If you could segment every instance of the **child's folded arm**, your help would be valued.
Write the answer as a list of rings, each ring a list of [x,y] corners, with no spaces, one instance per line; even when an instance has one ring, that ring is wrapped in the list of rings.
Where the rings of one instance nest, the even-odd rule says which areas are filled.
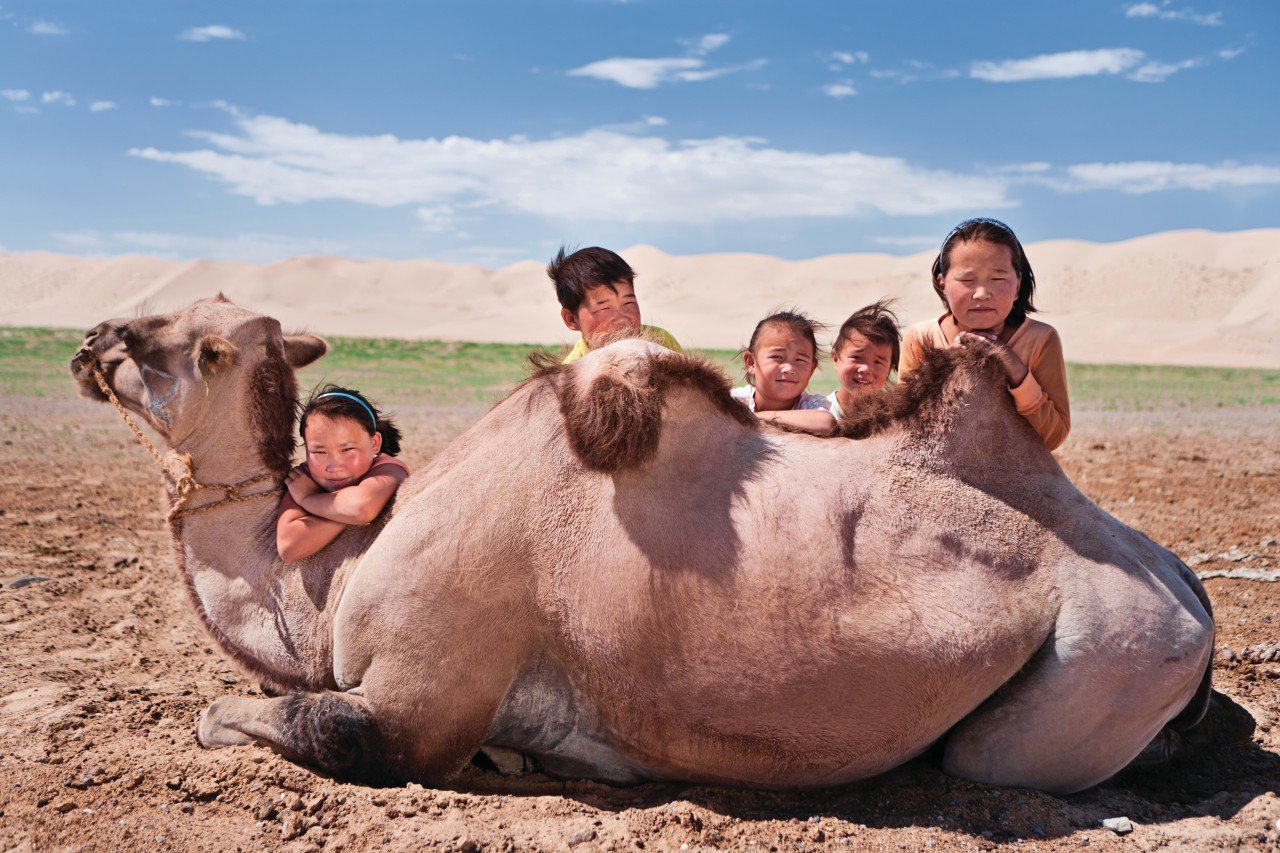
[[[277,549],[280,557],[286,564],[314,555],[338,537],[347,525],[308,513],[287,493],[281,501],[281,509],[277,524]]]
[[[303,499],[302,508],[313,515],[345,525],[362,525],[370,523],[378,516],[407,476],[406,471],[398,465],[387,464],[376,466],[361,482],[330,492],[317,492]]]
[[[1019,413],[1030,423],[1049,450],[1054,450],[1064,442],[1070,430],[1070,412],[1065,363],[1060,338],[1054,330],[1034,354],[1026,377],[1020,385],[1011,390]]]
[[[837,423],[830,412],[823,409],[811,409],[807,410],[790,410],[757,412],[757,416],[762,420],[766,420],[819,435],[829,435],[834,429]]]

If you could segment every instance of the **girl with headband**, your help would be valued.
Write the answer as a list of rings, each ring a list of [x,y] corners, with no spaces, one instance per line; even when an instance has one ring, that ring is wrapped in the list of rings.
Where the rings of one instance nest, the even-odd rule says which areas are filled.
[[[400,449],[400,433],[389,418],[379,413],[377,407],[356,391],[329,385],[313,395],[302,410],[298,429],[305,447],[306,461],[292,469],[286,479],[287,493],[282,497],[277,525],[277,549],[282,560],[287,563],[311,556],[333,541],[349,525],[364,525],[376,520],[410,472],[406,464],[396,457]]]
[[[1063,348],[1056,329],[1027,315],[1034,312],[1035,278],[1023,247],[1013,231],[1002,222],[985,217],[963,221],[949,232],[932,267],[933,286],[947,311],[940,317],[912,325],[903,337],[899,376],[905,380],[919,363],[924,347],[958,347],[976,339],[988,340],[1008,371],[1008,389],[1017,408],[1050,451],[1063,443],[1070,429],[1070,411]]]

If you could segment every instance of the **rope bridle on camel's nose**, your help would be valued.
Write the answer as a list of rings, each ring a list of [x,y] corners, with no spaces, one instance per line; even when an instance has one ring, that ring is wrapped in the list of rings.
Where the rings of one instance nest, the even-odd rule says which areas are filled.
[[[272,481],[278,486],[278,478],[268,471],[234,484],[205,484],[197,481],[190,456],[185,454],[179,456],[185,470],[176,471],[156,448],[130,416],[103,375],[100,365],[96,360],[88,366],[97,385],[114,406],[138,441],[148,450],[167,476],[173,481],[176,498],[166,517],[166,522],[181,528],[183,518],[188,515],[204,512],[227,504],[265,497],[274,497],[277,493],[277,487],[269,491],[241,494],[244,488],[261,482]],[[185,505],[194,494],[207,489],[222,490],[226,495],[221,499],[190,508]]]

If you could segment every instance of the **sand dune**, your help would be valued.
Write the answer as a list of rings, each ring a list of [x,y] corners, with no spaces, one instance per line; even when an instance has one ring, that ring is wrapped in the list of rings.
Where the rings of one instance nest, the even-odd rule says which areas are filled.
[[[143,256],[88,258],[31,253],[0,255],[0,325],[48,325],[78,328],[140,310],[169,310],[220,291],[236,301],[279,318],[286,326],[333,334],[560,344],[574,337],[560,322],[554,294],[539,261],[525,261],[495,270],[426,260],[392,261],[306,255],[270,265],[201,260],[176,263]],[[1027,246],[1037,276],[1040,317],[1061,330],[1068,359],[1080,362],[1280,367],[1280,228],[1223,234],[1200,231],[1169,232],[1112,244],[1052,240]],[[883,296],[896,297],[901,318],[909,323],[941,312],[927,275],[933,252],[904,257],[877,254],[833,255],[798,262],[751,254],[673,256],[643,244],[622,252],[639,274],[638,287],[646,321],[667,327],[686,345],[733,348],[746,340],[755,322],[774,306],[798,306],[826,323],[837,324],[853,309]]]

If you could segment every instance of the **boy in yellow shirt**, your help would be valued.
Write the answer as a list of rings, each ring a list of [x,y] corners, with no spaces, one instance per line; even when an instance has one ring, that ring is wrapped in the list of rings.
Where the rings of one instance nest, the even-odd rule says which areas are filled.
[[[594,348],[596,341],[610,332],[625,330],[639,330],[649,339],[676,352],[684,352],[671,333],[658,327],[643,325],[634,285],[635,273],[626,261],[612,251],[598,247],[583,248],[567,256],[563,246],[547,268],[547,274],[554,283],[563,321],[568,328],[581,333],[580,339],[562,363],[571,363]]]

